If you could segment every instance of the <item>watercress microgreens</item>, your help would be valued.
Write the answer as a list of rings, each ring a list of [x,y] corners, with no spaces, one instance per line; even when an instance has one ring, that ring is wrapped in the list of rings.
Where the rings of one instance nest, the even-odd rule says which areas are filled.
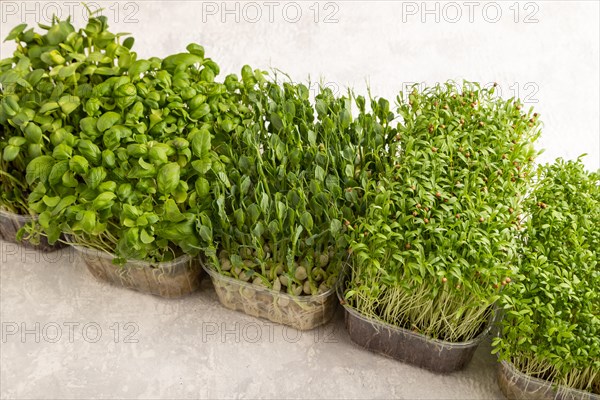
[[[386,171],[370,181],[365,194],[369,207],[350,234],[354,265],[345,293],[348,303],[364,314],[435,338],[454,342],[472,339],[481,332],[489,317],[501,287],[515,271],[514,260],[522,199],[529,187],[533,161],[536,154],[532,144],[539,135],[538,116],[531,111],[523,112],[519,100],[503,100],[494,96],[494,89],[481,89],[477,84],[465,83],[461,89],[451,82],[419,91],[415,89],[406,95],[401,92],[397,99],[399,120],[396,137],[387,145],[395,160],[387,165]]]
[[[600,272],[598,260],[600,245],[600,172],[587,172],[580,158],[576,161],[557,160],[552,164],[540,166],[532,195],[526,200],[523,240],[520,250],[520,268],[510,285],[503,292],[500,302],[503,312],[500,334],[493,342],[494,352],[498,352],[501,359],[510,361],[521,371],[531,376],[569,387],[600,393]]]

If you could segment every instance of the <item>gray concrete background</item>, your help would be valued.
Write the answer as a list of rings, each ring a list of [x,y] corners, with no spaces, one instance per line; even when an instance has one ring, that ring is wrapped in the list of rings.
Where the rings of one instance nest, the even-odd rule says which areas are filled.
[[[0,318],[4,335],[0,344],[0,398],[225,398],[366,398],[491,399],[502,398],[495,381],[495,361],[485,343],[465,371],[445,376],[434,374],[369,353],[351,344],[344,330],[341,313],[325,328],[303,334],[221,308],[207,278],[200,292],[181,300],[164,300],[99,283],[87,272],[81,261],[67,251],[43,256],[0,241]],[[341,93],[349,86],[364,94],[367,81],[374,94],[392,98],[410,83],[468,79],[487,83],[498,82],[504,97],[518,96],[541,113],[545,125],[539,147],[547,148],[542,161],[588,153],[585,163],[590,168],[600,168],[599,103],[599,5],[597,1],[450,2],[360,1],[237,2],[233,1],[89,1],[92,8],[101,3],[114,31],[132,32],[140,58],[183,51],[188,42],[200,42],[225,73],[238,72],[245,63],[262,69],[281,68],[297,81],[321,81]],[[53,13],[65,15],[72,10],[76,26],[84,23],[81,4],[67,1],[0,1],[0,37],[18,23],[48,23]],[[0,57],[7,57],[15,46],[9,42],[0,44]],[[39,339],[36,343],[35,326],[39,324]]]
[[[502,399],[495,377],[496,363],[487,341],[478,350],[471,364],[463,371],[447,375],[439,375],[368,352],[351,343],[343,325],[343,314],[340,308],[331,324],[311,331],[301,332],[221,308],[208,277],[204,278],[201,290],[181,300],[167,300],[95,281],[81,260],[70,248],[48,254],[42,254],[0,241],[0,313],[3,333],[0,354],[0,397],[39,399],[130,398],[326,398],[475,399]]]
[[[362,0],[350,1],[282,0],[232,1],[211,0],[203,1],[92,0],[87,2],[93,10],[102,7],[114,32],[131,32],[136,39],[135,47],[140,57],[161,56],[183,51],[188,43],[197,42],[205,47],[207,56],[212,57],[222,68],[222,74],[239,73],[244,64],[263,69],[280,68],[297,81],[322,81],[342,93],[349,87],[365,94],[368,81],[374,94],[394,100],[399,91],[416,81],[430,83],[466,79],[487,84],[497,82],[504,97],[519,97],[540,114],[545,127],[538,147],[547,149],[541,161],[550,161],[557,157],[574,158],[583,153],[589,154],[585,161],[589,169],[600,169],[600,52],[600,10],[598,1],[380,1]],[[76,1],[0,0],[0,37],[4,38],[10,29],[20,23],[50,23],[53,14],[65,17],[72,13],[74,23],[81,27],[85,22],[85,9]],[[14,50],[14,43],[1,43],[0,56],[5,58]]]

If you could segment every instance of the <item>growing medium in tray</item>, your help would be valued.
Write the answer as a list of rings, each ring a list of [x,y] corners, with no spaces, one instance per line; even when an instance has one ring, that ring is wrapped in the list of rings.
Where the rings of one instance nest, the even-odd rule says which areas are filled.
[[[494,341],[494,352],[498,352],[501,360],[509,362],[519,371],[532,377],[548,381],[553,385],[588,391],[600,394],[600,273],[598,259],[600,244],[600,172],[587,172],[581,160],[567,161],[559,159],[553,164],[540,167],[535,188],[527,202],[525,230],[523,245],[520,251],[520,270],[502,296],[501,303],[504,313],[499,336]]]
[[[479,335],[488,323],[502,288],[510,283],[515,271],[516,237],[520,230],[523,198],[529,188],[533,162],[536,155],[533,144],[539,134],[538,114],[524,110],[518,100],[504,100],[496,96],[493,89],[481,89],[477,84],[465,83],[461,87],[452,82],[419,91],[415,90],[398,95],[397,115],[398,119],[397,136],[388,145],[395,160],[379,178],[372,180],[365,193],[369,207],[352,232],[351,243],[354,263],[344,296],[349,305],[364,315],[437,339],[452,342],[468,341]]]

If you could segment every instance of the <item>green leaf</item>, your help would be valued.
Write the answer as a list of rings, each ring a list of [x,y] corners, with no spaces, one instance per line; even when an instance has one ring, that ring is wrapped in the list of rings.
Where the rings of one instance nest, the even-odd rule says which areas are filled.
[[[300,221],[302,225],[308,232],[312,232],[313,226],[313,219],[311,214],[307,212],[304,212],[301,217]]]
[[[52,168],[50,173],[48,177],[48,181],[50,185],[55,186],[61,183],[63,175],[67,172],[69,168],[68,161],[58,161]]]
[[[347,109],[343,109],[340,114],[340,122],[341,126],[343,129],[347,129],[350,125],[352,121],[352,117],[350,113]]]
[[[86,182],[90,189],[96,189],[102,183],[103,183],[106,178],[107,174],[105,169],[101,166],[97,167],[91,169],[84,178]]]
[[[199,177],[196,181],[195,185],[196,191],[200,199],[207,197],[210,191],[210,185],[208,181],[208,180],[203,177]]]
[[[50,208],[56,207],[56,206],[59,202],[61,198],[60,196],[50,197],[45,195],[42,200],[43,200],[44,204]]]
[[[34,159],[27,165],[26,172],[26,180],[29,185],[31,185],[38,180],[44,183],[47,181],[55,162],[52,156],[40,156]]]
[[[270,116],[270,121],[274,132],[279,132],[282,128],[283,130],[283,122],[281,118],[278,114],[272,113]]]
[[[319,116],[322,117],[326,115],[328,110],[328,107],[326,102],[322,100],[317,100],[316,103],[316,109]]]
[[[3,154],[3,160],[9,162],[14,161],[17,157],[18,156],[20,151],[20,147],[15,146],[11,145],[7,145],[4,149]]]
[[[76,62],[70,65],[66,66],[63,66],[59,71],[58,75],[62,78],[66,78],[70,77],[74,75],[77,69],[81,64],[82,63]]]
[[[200,45],[195,43],[191,43],[186,47],[186,51],[187,49],[189,53],[196,55],[203,58],[205,52],[203,46]]]
[[[160,167],[157,178],[158,191],[163,194],[169,194],[176,190],[180,180],[180,168],[179,164],[175,163],[170,163]]]
[[[62,97],[58,100],[58,104],[59,104],[63,113],[67,115],[71,114],[74,111],[80,106],[80,101],[79,97],[67,95]]]
[[[335,236],[336,235],[340,232],[342,228],[342,224],[340,220],[336,219],[333,219],[330,223],[330,228],[331,234]]]
[[[211,160],[208,158],[205,159],[192,161],[192,167],[198,172],[202,174],[204,174],[208,172],[211,168],[212,164]]]
[[[99,67],[95,69],[94,73],[98,75],[107,76],[113,76],[118,75],[118,71],[116,67]]]
[[[42,142],[42,130],[38,125],[33,122],[29,122],[26,128],[25,129],[25,137],[30,143],[37,144],[41,144]]]
[[[96,127],[97,127],[98,131],[103,132],[111,128],[116,124],[121,122],[121,117],[118,113],[114,112],[106,112],[98,119]]]
[[[193,119],[198,120],[204,117],[210,113],[211,109],[210,110],[210,105],[206,103],[204,103],[200,105],[190,113],[190,117]]]
[[[15,39],[27,28],[27,24],[23,23],[16,26],[11,30],[5,40],[6,41],[14,40]]]
[[[351,178],[355,177],[354,176],[354,166],[350,164],[347,164],[344,170],[346,177]]]
[[[89,168],[89,163],[85,157],[78,155],[74,155],[69,161],[69,166],[70,170],[78,174],[86,174]]]
[[[130,51],[133,46],[135,41],[134,37],[127,37],[123,42],[123,46],[128,49],[129,49]]]
[[[65,208],[73,204],[77,199],[75,196],[71,195],[61,198],[61,199],[58,204],[54,208],[51,213],[52,216],[55,216],[62,212]]]
[[[46,115],[59,109],[60,107],[59,103],[54,101],[50,101],[42,105],[38,111],[38,113],[42,115]]]
[[[222,183],[226,186],[224,187],[230,188],[231,186],[230,182],[227,176],[224,172],[218,172],[217,175]]]
[[[325,175],[326,175],[325,171],[321,166],[317,165],[315,169],[315,177],[318,181],[323,182],[325,179]]]
[[[308,132],[308,140],[311,145],[314,146],[316,145],[316,134],[314,131],[310,130]]]
[[[81,221],[81,226],[84,231],[85,232],[89,234],[93,234],[96,224],[96,213],[93,211],[88,210],[83,213],[83,215]]]
[[[140,240],[145,244],[149,244],[153,242],[154,242],[155,239],[153,235],[149,234],[146,229],[142,229],[140,233]]]
[[[96,210],[102,210],[107,208],[112,207],[113,201],[116,197],[116,196],[117,195],[112,192],[103,192],[96,197],[93,202],[93,208]]]
[[[199,233],[201,238],[207,243],[208,243],[212,244],[213,240],[212,229],[205,225],[201,225],[199,228]]]
[[[211,138],[210,134],[206,129],[196,131],[193,137],[192,142],[192,149],[195,156],[200,159],[205,159],[208,157],[211,147]]]

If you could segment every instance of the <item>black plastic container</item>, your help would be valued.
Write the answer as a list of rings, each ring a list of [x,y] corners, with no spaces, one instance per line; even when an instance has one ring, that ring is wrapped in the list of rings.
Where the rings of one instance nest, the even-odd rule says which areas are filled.
[[[499,364],[498,371],[498,383],[501,390],[508,399],[539,400],[600,400],[600,395],[595,394],[558,385],[552,385],[551,382],[532,377],[519,371],[509,362],[503,361]]]
[[[337,291],[337,295],[345,310],[345,325],[352,341],[360,346],[369,350],[421,368],[440,373],[449,373],[463,369],[471,360],[477,348],[483,339],[490,333],[494,321],[495,311],[481,333],[475,338],[465,342],[449,342],[435,339],[364,315],[354,308],[346,304],[344,298],[345,285],[349,272],[345,270]]]
[[[364,316],[352,307],[344,305],[345,313],[345,325],[352,341],[369,350],[434,372],[449,373],[463,369],[471,360],[482,339],[489,333],[489,326],[475,339],[465,342],[454,343],[438,340]]]

